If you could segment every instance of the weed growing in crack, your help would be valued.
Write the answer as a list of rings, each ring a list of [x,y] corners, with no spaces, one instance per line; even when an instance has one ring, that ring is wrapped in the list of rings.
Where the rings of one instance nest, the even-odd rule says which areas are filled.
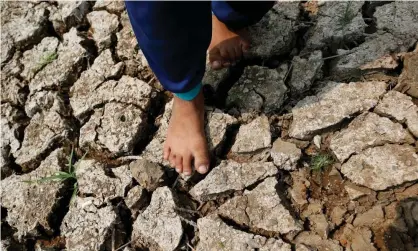
[[[41,70],[47,65],[52,62],[56,59],[57,59],[58,55],[56,52],[46,52],[41,58],[36,67],[32,69],[32,72],[35,73],[39,72]]]
[[[316,171],[322,171],[327,167],[333,164],[334,162],[334,160],[332,156],[328,154],[321,154],[320,152],[320,154],[313,156],[311,160],[310,166],[311,170]]]
[[[343,14],[341,15],[337,15],[338,18],[337,23],[337,27],[341,30],[345,30],[345,29],[351,22],[356,16],[357,14],[354,10],[350,8],[352,2],[347,2],[346,7]]]
[[[73,202],[78,192],[78,184],[76,174],[76,168],[73,162],[74,150],[74,148],[72,148],[70,155],[68,158],[68,162],[66,165],[68,168],[68,172],[60,171],[54,173],[53,175],[38,179],[39,180],[34,180],[22,181],[30,184],[35,183],[39,183],[37,184],[48,182],[63,182],[67,180],[74,180],[73,191],[71,198],[70,204]],[[84,159],[87,153],[85,153],[80,160]]]

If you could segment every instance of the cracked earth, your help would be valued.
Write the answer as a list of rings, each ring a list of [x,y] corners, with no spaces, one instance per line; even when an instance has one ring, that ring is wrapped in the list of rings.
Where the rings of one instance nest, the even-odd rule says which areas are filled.
[[[253,43],[249,56],[234,66],[217,72],[208,68],[203,80],[206,106],[206,130],[212,162],[208,175],[178,176],[162,159],[162,148],[171,114],[172,96],[164,91],[149,67],[135,39],[123,2],[115,1],[8,2],[1,3],[1,250],[33,250],[40,251],[63,250],[148,250],[155,251],[196,250],[370,251],[417,251],[418,244],[418,2],[315,2],[278,2],[259,23],[249,28]],[[59,172],[70,172],[73,165],[74,179],[38,182]]]

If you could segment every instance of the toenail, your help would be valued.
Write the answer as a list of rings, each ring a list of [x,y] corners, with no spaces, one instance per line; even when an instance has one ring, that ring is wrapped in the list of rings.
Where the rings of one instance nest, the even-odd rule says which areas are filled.
[[[214,68],[222,66],[220,65],[222,64],[218,61],[214,61],[212,64],[212,65]]]
[[[198,167],[199,172],[204,173],[206,173],[208,169],[208,167],[203,165],[202,165]]]
[[[182,171],[178,168],[176,168],[176,171],[179,173]]]
[[[185,170],[184,175],[189,176],[192,174],[188,171],[186,171]]]

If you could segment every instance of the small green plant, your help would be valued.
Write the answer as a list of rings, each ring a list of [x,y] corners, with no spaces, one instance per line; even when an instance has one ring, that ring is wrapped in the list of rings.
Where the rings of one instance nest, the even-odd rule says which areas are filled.
[[[41,70],[47,65],[52,62],[56,59],[57,59],[58,55],[56,52],[46,52],[41,58],[36,67],[31,70],[33,71],[31,72],[36,73]]]
[[[347,2],[347,4],[343,14],[341,15],[337,15],[338,18],[337,23],[337,27],[339,27],[339,29],[343,30],[347,27],[346,26],[350,24],[352,20],[356,17],[357,13],[351,8],[350,9],[351,5],[352,2]]]
[[[78,184],[76,174],[76,170],[75,166],[73,162],[74,150],[74,148],[72,148],[70,155],[68,158],[68,162],[66,165],[68,168],[68,172],[60,171],[54,173],[53,175],[38,179],[39,180],[33,180],[23,181],[30,184],[35,183],[56,182],[63,182],[66,180],[74,180],[73,191],[71,198],[71,202],[69,203],[72,203],[78,192]],[[81,161],[85,157],[87,153],[86,154],[85,153],[81,159]]]
[[[321,171],[323,170],[334,163],[334,160],[332,156],[328,154],[319,154],[314,156],[313,156],[311,160],[310,166],[313,171]]]

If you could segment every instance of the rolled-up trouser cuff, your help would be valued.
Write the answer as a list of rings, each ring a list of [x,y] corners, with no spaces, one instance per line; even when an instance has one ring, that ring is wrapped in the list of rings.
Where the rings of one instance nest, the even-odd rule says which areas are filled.
[[[189,101],[194,99],[199,93],[201,89],[202,85],[203,84],[199,83],[189,91],[184,93],[174,93],[177,97],[183,100]]]

